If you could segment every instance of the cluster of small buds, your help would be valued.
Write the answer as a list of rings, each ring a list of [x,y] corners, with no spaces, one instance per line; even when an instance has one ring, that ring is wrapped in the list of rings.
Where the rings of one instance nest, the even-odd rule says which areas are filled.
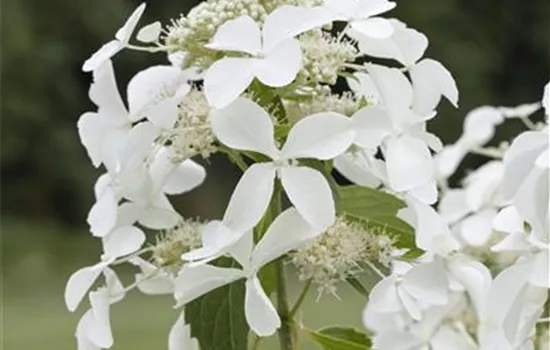
[[[204,227],[204,223],[200,221],[192,219],[185,219],[173,228],[165,231],[164,233],[157,237],[157,241],[153,249],[152,257],[154,262],[157,266],[165,268],[174,271],[178,271],[183,264],[181,255],[199,247],[202,245],[202,232]]]
[[[327,291],[336,296],[336,284],[362,271],[361,264],[367,261],[381,263],[388,266],[391,257],[392,243],[391,239],[374,230],[370,230],[361,224],[349,221],[342,217],[337,217],[335,223],[327,229],[324,233],[314,240],[293,252],[290,257],[290,261],[298,269],[298,278],[303,281],[311,280],[317,287],[320,295]]]
[[[304,116],[310,115],[323,112],[335,112],[350,117],[360,109],[366,106],[365,100],[356,98],[357,97],[350,92],[345,92],[339,95],[337,94],[330,94],[322,96],[317,96],[307,101],[301,102],[299,103],[299,107]]]
[[[179,106],[176,123],[170,138],[174,154],[177,159],[182,160],[198,155],[207,158],[218,150],[215,145],[215,137],[212,132],[209,121],[210,108],[202,91],[194,87]]]
[[[309,7],[320,6],[323,4],[323,0],[260,0],[259,2],[263,5],[268,14],[277,8],[285,5]]]
[[[308,82],[315,84],[324,83],[332,85],[336,83],[339,71],[343,68],[345,63],[354,61],[358,54],[356,47],[349,41],[343,41],[333,37],[331,34],[319,29],[320,30],[311,31],[302,35],[299,39],[303,53],[304,63],[301,74],[307,78]]]
[[[266,14],[265,8],[261,5],[259,0],[216,0],[212,1],[206,1],[201,3],[190,11],[187,16],[182,15],[179,19],[175,20],[167,27],[168,31],[164,39],[167,46],[171,48],[178,48],[172,50],[186,52],[185,66],[194,66],[206,68],[222,56],[219,52],[205,48],[204,45],[210,42],[219,27],[228,21],[244,15],[248,15],[257,22],[261,22]]]

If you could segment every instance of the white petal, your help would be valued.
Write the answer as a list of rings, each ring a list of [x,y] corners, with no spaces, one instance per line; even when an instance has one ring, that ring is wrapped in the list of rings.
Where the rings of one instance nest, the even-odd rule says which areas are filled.
[[[470,216],[463,220],[460,225],[460,230],[461,236],[467,244],[476,247],[480,247],[486,244],[491,236],[493,232],[492,227],[492,220],[494,213],[491,215],[487,215],[487,213],[481,212]]]
[[[109,60],[124,48],[124,45],[120,41],[116,40],[112,40],[104,45],[90,56],[83,64],[82,69],[85,72],[89,72],[94,71],[102,66],[105,62]]]
[[[289,39],[282,42],[266,55],[264,59],[259,60],[257,65],[255,66],[254,75],[264,84],[273,87],[282,87],[291,83],[295,78],[302,66],[302,57],[300,45],[298,41],[294,39]]]
[[[103,161],[102,156],[102,146],[105,135],[105,130],[109,128],[109,125],[105,123],[99,114],[95,113],[87,112],[80,117],[78,123],[78,131],[80,139],[85,148],[90,159],[95,167],[99,167]]]
[[[453,106],[458,107],[458,90],[455,82],[449,71],[440,63],[431,59],[424,59],[416,64],[409,70],[413,84],[414,94],[414,105],[413,109],[420,115],[428,114],[435,109],[442,95],[446,97]]]
[[[493,246],[491,247],[491,251],[496,252],[505,252],[509,251],[516,252],[525,252],[532,248],[532,244],[528,241],[526,236],[520,232],[516,232],[514,233],[510,233],[503,238],[503,239]]]
[[[397,288],[397,291],[399,298],[401,304],[409,315],[411,317],[416,321],[422,321],[422,312],[416,300],[415,300],[402,288]]]
[[[361,186],[370,187],[375,187],[379,186],[381,182],[379,178],[375,175],[375,171],[371,167],[369,161],[363,156],[354,154],[346,153],[334,159],[334,166],[338,171],[342,175],[351,182],[352,182]]]
[[[510,233],[517,232],[524,233],[524,221],[521,217],[517,210],[513,205],[509,205],[498,212],[498,214],[494,217],[493,222],[493,228],[498,231]]]
[[[466,290],[476,310],[478,315],[482,314],[485,306],[487,294],[492,281],[492,277],[490,272],[486,266],[478,262],[460,257],[450,261],[448,264],[448,268],[453,277],[457,279]]]
[[[108,60],[93,72],[93,78],[94,80],[90,87],[89,94],[90,99],[98,106],[98,113],[105,115],[106,122],[115,125],[121,125],[127,122],[127,117],[128,113],[120,95],[117,85],[112,62]]]
[[[144,43],[150,43],[155,42],[158,40],[161,33],[162,27],[160,21],[157,21],[152,23],[141,28],[137,35],[137,40],[138,40]]]
[[[420,187],[413,188],[406,192],[408,195],[416,199],[425,204],[433,204],[438,200],[438,195],[437,184],[435,180]]]
[[[203,247],[193,250],[182,255],[182,259],[188,261],[193,261],[188,265],[198,266],[213,260],[224,254],[247,233],[246,231],[240,232],[236,232],[229,229],[219,221],[212,221],[205,226],[202,233],[202,239]]]
[[[425,350],[418,347],[422,345],[422,341],[413,334],[409,332],[399,331],[395,331],[389,332],[377,333],[373,338],[373,345],[375,349],[384,350]]]
[[[351,27],[358,32],[369,37],[377,39],[382,39],[390,37],[393,33],[394,29],[390,22],[386,19],[382,18],[369,18],[364,20],[354,21],[351,23]]]
[[[295,124],[290,131],[287,137],[286,142],[282,150],[282,157],[287,159],[302,158],[313,158],[323,160],[328,160],[334,158],[343,153],[351,146],[354,138],[354,133],[351,129],[351,121],[349,118],[334,112],[326,112],[308,116],[302,119]]]
[[[166,148],[162,148],[157,154],[154,161],[150,166],[151,177],[155,185],[161,188],[162,192],[169,194],[181,194],[192,190],[202,184],[206,176],[205,169],[197,163],[189,159],[179,164],[174,162],[170,150]]]
[[[186,160],[175,169],[167,179],[163,187],[163,192],[167,194],[181,194],[189,191],[197,187],[202,184],[206,176],[206,171],[201,165],[191,160]]]
[[[232,195],[223,219],[224,224],[233,231],[242,232],[246,231],[254,227],[260,220],[264,214],[270,202],[274,187],[275,169],[271,163],[256,163],[247,169],[239,181]]]
[[[96,320],[95,320],[91,309],[89,309],[83,315],[79,321],[75,335],[77,339],[77,344],[78,350],[101,350],[104,348],[99,346],[92,342],[88,335],[89,329],[95,326]]]
[[[151,206],[146,208],[143,211],[141,216],[139,219],[139,223],[148,228],[159,230],[162,229],[168,229],[174,227],[178,222],[181,218],[179,214],[172,209]]]
[[[527,131],[519,135],[512,143],[512,144],[505,154],[503,161],[505,165],[505,174],[502,189],[506,197],[512,197],[517,191],[524,181],[536,160],[540,155],[548,146],[548,134],[540,132]]]
[[[140,119],[148,114],[153,106],[170,97],[175,96],[178,91],[182,86],[186,86],[188,92],[187,78],[180,69],[172,66],[157,65],[148,68],[137,73],[130,81],[127,88],[127,95],[130,113],[134,121]]]
[[[212,129],[217,138],[223,143],[232,148],[243,150],[250,150],[261,153],[273,158],[277,152],[275,144],[273,123],[269,115],[264,109],[254,102],[248,99],[243,98],[239,98],[227,107],[212,112],[211,117]]]
[[[103,192],[101,196],[93,206],[88,214],[87,221],[90,226],[90,230],[95,237],[104,237],[114,228],[117,220],[117,212],[118,202],[112,189],[108,189]]]
[[[357,10],[356,16],[361,16],[357,18],[365,18],[375,16],[389,11],[395,7],[396,3],[391,1],[383,0],[369,0],[367,1],[358,1],[359,7]]]
[[[335,208],[331,190],[327,181],[319,171],[307,167],[299,166],[288,166],[280,169],[280,175],[283,187],[287,196],[298,211],[307,222],[318,229],[323,230],[333,224],[335,219]]]
[[[413,90],[409,81],[403,73],[399,69],[393,68],[389,68],[384,66],[372,64],[368,64],[366,67],[368,72],[371,76],[377,88],[385,106],[390,111],[394,111],[397,113],[409,109],[413,101]]]
[[[435,160],[437,169],[437,173],[439,177],[447,178],[453,174],[456,170],[461,162],[467,154],[469,147],[459,140],[460,141],[454,144],[445,146],[442,151],[435,156]]]
[[[136,8],[127,20],[123,26],[119,29],[115,35],[116,39],[123,43],[125,46],[129,42],[137,24],[143,13],[147,4],[143,3]]]
[[[388,276],[376,284],[372,290],[369,296],[368,307],[372,309],[372,311],[384,313],[400,311],[401,309],[399,298],[397,293],[396,280],[396,276]]]
[[[480,350],[511,350],[513,349],[502,330],[498,329],[499,330],[495,330],[488,335],[482,338],[480,342]]]
[[[406,66],[410,66],[420,59],[424,53],[428,45],[428,40],[425,35],[411,28],[407,28],[403,23],[396,20],[390,20],[394,28],[394,32],[389,38],[379,39],[372,38],[353,31],[350,33],[354,38],[358,40],[359,47],[361,52],[373,57],[394,59]]]
[[[105,279],[105,285],[109,294],[111,304],[121,301],[125,297],[126,292],[122,283],[115,272],[115,271],[108,267],[107,267],[102,271]]]
[[[355,144],[359,145],[360,147],[375,151],[381,144],[383,140],[394,132],[392,122],[386,110],[378,106],[368,106],[361,109],[352,116],[352,124],[356,133]]]
[[[83,298],[106,266],[103,262],[96,265],[80,269],[71,275],[67,283],[64,296],[66,305],[71,312],[75,311]]]
[[[190,326],[186,324],[183,315],[180,315],[172,327],[169,334],[168,341],[168,350],[199,350],[199,346],[197,340],[191,337],[191,333]]]
[[[445,256],[453,251],[458,250],[460,246],[451,233],[448,227],[441,217],[432,207],[411,198],[406,198],[409,207],[399,210],[397,216],[412,225],[415,229],[415,238],[417,247],[426,251],[432,252],[440,255]]]
[[[90,300],[93,317],[93,321],[88,329],[86,333],[89,339],[96,345],[102,348],[110,348],[113,344],[113,339],[110,322],[110,297],[108,292],[104,289],[93,292],[90,293]]]
[[[505,269],[494,279],[489,291],[486,302],[487,321],[491,321],[497,327],[502,327],[506,319],[511,315],[519,320],[519,315],[513,315],[518,310],[514,310],[514,304],[523,303],[525,290],[529,276],[529,272],[530,266],[523,264],[516,264]]]
[[[241,236],[239,240],[232,245],[227,249],[227,253],[232,257],[240,264],[242,269],[248,271],[250,264],[251,257],[254,243],[254,235],[253,230],[250,230]]]
[[[464,190],[460,189],[451,189],[443,193],[442,197],[438,206],[438,211],[441,216],[445,219],[445,221],[451,224],[459,220],[468,214],[469,210],[466,205],[465,199],[465,195]]]
[[[145,241],[145,235],[143,231],[133,226],[125,226],[115,230],[103,238],[103,245],[104,253],[108,256],[118,258],[130,254],[139,250]]]
[[[433,161],[428,148],[425,143],[417,139],[406,136],[390,139],[387,144],[387,150],[385,154],[389,182],[391,187],[396,191],[404,191],[423,186],[432,182],[435,174]]]
[[[448,301],[448,297],[447,292],[449,287],[449,283],[447,278],[445,269],[440,261],[433,261],[435,262],[421,264],[414,267],[407,272],[403,278],[402,285],[406,292],[415,298],[424,302],[437,305],[445,305]]]
[[[333,21],[334,16],[329,12],[319,7],[312,8],[295,6],[281,6],[268,15],[264,22],[263,29],[263,47],[264,53],[268,53],[282,42],[314,28],[320,27]]]
[[[502,115],[496,108],[487,106],[479,107],[469,112],[466,116],[464,122],[464,126],[463,137],[468,144],[479,146],[483,145],[493,137],[495,132],[495,127],[504,121],[504,119]]]
[[[298,247],[298,246],[322,233],[322,230],[317,230],[305,221],[295,208],[289,208],[279,215],[270,226],[262,238],[257,244],[252,253],[251,262],[252,269],[258,269],[288,252]]]
[[[347,78],[347,81],[350,88],[356,95],[360,96],[364,96],[370,104],[375,105],[381,102],[381,98],[379,92],[375,84],[370,75],[360,72],[353,73],[353,77]]]
[[[225,107],[237,99],[246,89],[250,84],[254,78],[254,74],[256,70],[259,60],[246,58],[223,58],[212,65],[207,71],[204,78],[204,91],[207,99],[210,105],[216,108],[221,108]]]
[[[532,268],[533,269],[530,275],[530,283],[535,286],[543,288],[548,289],[550,288],[550,266],[549,251],[545,250],[540,252],[533,257]]]
[[[256,55],[260,52],[262,48],[261,33],[258,24],[250,17],[246,15],[226,22],[218,28],[211,42],[204,46],[213,50],[228,51],[236,51],[248,53],[252,55]]]
[[[127,168],[132,171],[137,168],[143,167],[146,159],[150,152],[154,142],[158,135],[158,130],[151,122],[143,122],[133,126],[133,127],[129,134],[126,142],[122,150],[121,149],[120,161],[123,167]]]
[[[261,286],[259,279],[255,276],[254,276],[246,281],[245,308],[245,315],[251,330],[259,336],[263,337],[272,335],[280,327],[281,323],[278,313]]]
[[[138,288],[142,293],[150,295],[155,295],[174,294],[174,285],[173,278],[156,266],[143,259],[138,257],[130,260],[131,263],[139,267],[142,272],[135,275],[135,278]]]
[[[185,304],[215,289],[245,277],[245,273],[239,269],[217,267],[210,265],[200,265],[195,267],[183,268],[176,279],[175,293],[175,297],[180,306]]]

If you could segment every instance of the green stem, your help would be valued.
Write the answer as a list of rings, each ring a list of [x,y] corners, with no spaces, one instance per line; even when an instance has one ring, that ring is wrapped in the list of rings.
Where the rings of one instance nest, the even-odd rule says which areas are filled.
[[[308,280],[304,286],[302,290],[295,303],[291,309],[289,315],[291,319],[293,318],[299,309],[305,298],[312,284],[312,280]]]
[[[280,342],[280,350],[293,350],[293,341],[292,320],[290,316],[288,302],[288,298],[286,288],[286,283],[285,279],[283,262],[279,260],[276,264],[277,290],[278,312],[281,319],[281,326],[278,331]]]

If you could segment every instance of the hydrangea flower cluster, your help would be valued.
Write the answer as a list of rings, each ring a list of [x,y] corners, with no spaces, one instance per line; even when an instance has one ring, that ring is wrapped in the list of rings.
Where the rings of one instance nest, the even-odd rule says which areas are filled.
[[[357,290],[371,294],[363,316],[376,349],[519,349],[531,341],[546,299],[548,265],[548,189],[548,133],[546,125],[535,125],[526,117],[540,108],[540,103],[516,108],[484,108],[466,117],[464,137],[446,148],[426,127],[442,97],[457,106],[459,93],[450,72],[439,62],[423,56],[429,42],[425,36],[396,19],[378,17],[396,6],[389,0],[207,0],[163,28],[159,21],[145,26],[134,35],[140,44],[130,44],[146,4],[140,5],[110,41],[84,62],[83,70],[94,74],[89,94],[98,111],[84,113],[78,122],[79,135],[93,165],[104,169],[94,188],[96,201],[86,218],[92,235],[102,240],[103,252],[98,261],[71,274],[64,293],[68,310],[75,311],[87,295],[90,305],[76,328],[78,350],[108,349],[114,344],[109,309],[134,288],[151,295],[171,294],[180,313],[168,335],[169,350],[207,349],[212,339],[197,330],[199,320],[182,310],[225,286],[242,285],[241,292],[230,292],[231,302],[243,306],[229,311],[246,321],[245,340],[249,329],[259,338],[279,333],[282,349],[295,349],[297,331],[306,330],[293,319],[310,285],[335,294],[340,283],[351,283]],[[205,222],[182,217],[170,203],[170,196],[185,194],[203,183],[207,171],[195,160],[218,153],[225,155],[243,171],[222,218]],[[141,70],[127,83],[127,102],[120,96],[111,59],[123,49],[166,53],[169,63]],[[532,130],[522,134],[508,147],[496,149],[482,148],[494,133],[494,127],[507,118],[521,118]],[[449,189],[446,180],[469,151],[497,158],[467,176],[463,189]],[[285,265],[294,264],[305,289],[291,309],[285,287]],[[135,282],[124,286],[114,269],[124,263],[136,267]],[[381,280],[369,293],[358,280],[366,268],[376,272]],[[353,183],[354,187],[338,185],[334,177],[336,171]],[[333,88],[340,77],[350,90],[337,94]],[[370,60],[388,59],[388,67]],[[548,110],[548,88],[543,102]],[[442,194],[437,211],[432,207]],[[269,299],[276,294],[277,306]],[[230,333],[233,344],[238,335]]]

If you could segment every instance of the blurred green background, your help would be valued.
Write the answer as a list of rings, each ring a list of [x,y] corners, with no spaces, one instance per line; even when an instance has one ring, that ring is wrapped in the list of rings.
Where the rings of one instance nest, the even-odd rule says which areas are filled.
[[[98,173],[91,165],[78,139],[76,123],[82,113],[93,108],[87,94],[91,76],[80,71],[81,63],[99,46],[113,37],[115,31],[139,2],[127,0],[3,0],[1,6],[1,188],[2,306],[1,339],[5,350],[49,349],[64,350],[75,349],[73,334],[79,315],[70,314],[64,307],[62,297],[65,280],[76,268],[96,262],[100,249],[99,243],[88,235],[85,216],[93,202],[92,186]],[[445,102],[439,110],[439,115],[430,127],[447,142],[455,140],[460,134],[462,119],[467,111],[480,104],[513,105],[540,99],[542,87],[549,77],[550,2],[546,0],[398,0],[398,7],[391,14],[426,34],[431,39],[427,55],[441,61],[453,73],[460,91],[460,110],[455,110]],[[115,350],[165,349],[167,332],[176,315],[169,298],[146,298],[133,295],[113,309]],[[209,166],[209,175],[205,185],[175,203],[187,216],[220,217],[238,175],[223,159],[214,158]],[[314,327],[330,323],[360,325],[357,310],[364,301],[347,290],[342,290],[342,302],[329,297],[308,303],[306,323]],[[115,67],[121,92],[134,72],[151,64],[165,62],[165,56],[125,52],[115,58]],[[198,0],[150,0],[141,25],[160,19],[165,23],[196,4]],[[499,129],[499,138],[504,139],[520,130],[520,123],[511,122]],[[483,160],[470,156],[463,170]]]

